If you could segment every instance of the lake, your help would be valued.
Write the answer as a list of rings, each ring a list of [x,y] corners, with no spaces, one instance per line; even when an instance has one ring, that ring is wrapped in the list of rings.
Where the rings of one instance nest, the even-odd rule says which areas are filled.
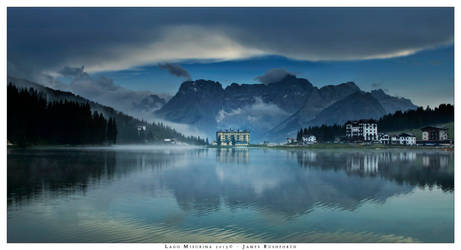
[[[139,146],[113,146],[115,147],[8,149],[7,160],[7,242],[263,242],[454,242],[454,153],[436,150],[346,150],[282,150],[262,148],[222,148]]]

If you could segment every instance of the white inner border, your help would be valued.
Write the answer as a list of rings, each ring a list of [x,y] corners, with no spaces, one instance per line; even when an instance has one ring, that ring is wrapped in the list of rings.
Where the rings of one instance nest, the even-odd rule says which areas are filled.
[[[1,151],[0,158],[0,173],[2,177],[0,181],[0,202],[1,214],[0,237],[2,246],[11,249],[31,248],[36,249],[78,249],[82,248],[99,249],[139,248],[144,249],[165,249],[165,244],[57,244],[6,244],[7,236],[7,198],[6,194],[7,182],[6,167],[7,163],[6,150],[7,139],[6,134],[6,102],[7,60],[6,37],[7,7],[76,7],[80,6],[93,7],[171,7],[189,6],[230,7],[234,6],[251,7],[345,7],[455,7],[455,76],[459,68],[456,62],[459,57],[456,43],[459,29],[456,5],[460,5],[459,1],[441,0],[437,1],[431,0],[389,0],[385,1],[379,0],[368,1],[358,0],[334,0],[312,1],[290,0],[261,0],[257,1],[251,0],[225,0],[221,1],[203,0],[188,1],[182,0],[157,1],[137,0],[126,1],[118,0],[105,1],[93,0],[67,0],[63,1],[55,0],[0,0],[0,54],[2,58],[0,62],[0,74],[2,87],[0,87],[0,129],[0,147]],[[318,244],[314,243],[300,244],[284,244],[288,245],[296,245],[296,249],[328,249],[332,248],[343,249],[367,249],[371,248],[380,249],[396,248],[403,249],[455,249],[457,242],[460,238],[457,227],[459,220],[456,212],[460,199],[458,194],[455,190],[455,244],[354,244],[336,244],[330,243]],[[455,145],[458,139],[457,132],[461,125],[461,113],[455,109]],[[457,165],[460,153],[455,149],[455,169]],[[458,189],[456,184],[460,172],[455,170],[455,189]],[[242,244],[233,244],[232,250],[241,249]],[[455,96],[459,96],[461,90],[455,87]],[[206,244],[214,246],[223,244]],[[261,244],[259,249],[264,249]]]

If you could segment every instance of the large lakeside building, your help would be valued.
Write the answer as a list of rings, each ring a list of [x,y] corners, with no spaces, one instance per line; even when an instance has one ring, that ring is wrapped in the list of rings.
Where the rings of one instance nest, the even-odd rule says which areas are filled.
[[[220,130],[216,132],[216,144],[219,146],[248,146],[250,142],[250,132],[247,130],[235,130],[230,129],[226,130]]]
[[[430,127],[425,127],[421,129],[422,133],[422,140],[425,141],[443,141],[448,140],[448,129],[444,128]]]
[[[378,132],[377,123],[375,120],[369,119],[371,120],[366,120],[350,121],[346,122],[345,126],[346,128],[346,139],[350,141],[377,141],[378,139]]]

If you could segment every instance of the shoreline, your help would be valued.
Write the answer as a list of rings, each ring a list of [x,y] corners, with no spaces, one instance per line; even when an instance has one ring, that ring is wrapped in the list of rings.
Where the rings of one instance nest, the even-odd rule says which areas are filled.
[[[298,145],[272,145],[274,146],[255,144],[251,144],[245,147],[221,146],[208,145],[208,148],[265,148],[269,149],[298,150],[324,149],[357,149],[368,150],[391,149],[395,149],[418,150],[435,150],[450,151],[454,151],[454,145],[446,146],[412,146],[396,145],[374,144],[326,144],[320,143],[322,144]]]
[[[194,145],[200,147],[222,149],[255,148],[273,149],[284,150],[312,150],[321,149],[342,150],[346,149],[357,150],[386,150],[390,149],[417,150],[436,150],[449,151],[454,152],[454,145],[444,146],[413,146],[395,145],[373,144],[326,144],[320,143],[322,144],[298,145],[272,145],[274,146],[267,145],[255,144],[251,144],[247,146],[227,146],[205,145]],[[33,145],[25,146],[11,145],[7,145],[7,149],[16,149],[59,148],[63,148],[100,147],[123,146],[143,145],[147,146],[150,145],[163,146],[167,146],[164,144],[113,144],[111,145]]]

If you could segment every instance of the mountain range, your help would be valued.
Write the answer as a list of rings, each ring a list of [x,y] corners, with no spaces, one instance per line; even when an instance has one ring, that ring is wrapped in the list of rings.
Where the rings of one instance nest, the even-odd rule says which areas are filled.
[[[288,75],[281,80],[267,84],[241,84],[233,83],[225,88],[218,82],[206,80],[186,81],[180,87],[178,92],[161,108],[155,112],[156,116],[169,121],[186,124],[197,127],[211,136],[218,129],[226,128],[241,129],[249,129],[252,133],[252,138],[257,141],[264,140],[280,141],[295,134],[298,128],[326,124],[342,124],[348,120],[372,118],[378,118],[386,114],[399,110],[403,111],[418,108],[409,99],[391,96],[380,89],[369,92],[362,91],[355,83],[351,82],[325,86],[320,88],[314,86],[309,80]]]
[[[400,110],[404,111],[418,108],[408,99],[389,95],[384,91],[380,89],[369,92],[363,91],[353,82],[347,82],[335,85],[328,85],[320,88],[315,86],[308,80],[290,74],[280,80],[266,84],[240,84],[234,83],[224,88],[219,82],[207,80],[184,81],[177,92],[171,99],[165,99],[155,95],[151,95],[133,104],[133,111],[127,113],[137,118],[154,117],[155,121],[162,120],[175,124],[183,124],[200,131],[213,139],[217,129],[250,129],[252,136],[252,142],[259,142],[265,140],[279,142],[294,136],[299,128],[320,125],[342,124],[348,120],[375,118]],[[93,110],[100,112],[104,114],[117,112],[113,109],[88,100],[72,93],[55,90],[26,80],[8,77],[8,82],[12,82],[19,87],[32,87],[45,93],[49,101],[64,99],[79,102],[89,102]],[[140,120],[133,120],[130,126],[138,124]]]

